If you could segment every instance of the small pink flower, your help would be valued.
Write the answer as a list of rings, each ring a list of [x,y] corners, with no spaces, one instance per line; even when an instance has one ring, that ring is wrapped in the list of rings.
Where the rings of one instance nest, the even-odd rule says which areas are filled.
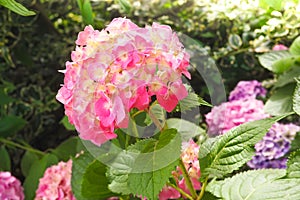
[[[72,160],[67,161],[69,162],[61,162],[46,169],[44,176],[40,179],[38,188],[36,191],[36,195],[35,200],[46,200],[44,199],[51,200],[76,200],[72,192],[71,187],[71,178]]]
[[[273,46],[272,50],[274,51],[287,50],[288,50],[288,46],[287,48],[286,46],[281,44],[276,44],[278,45]]]
[[[21,182],[13,176],[12,176],[10,172],[0,172],[0,200],[24,200],[23,186],[22,188],[21,183]]]
[[[165,186],[162,190],[159,195],[159,200],[177,199],[179,199],[181,196],[181,194],[175,189],[169,186]]]

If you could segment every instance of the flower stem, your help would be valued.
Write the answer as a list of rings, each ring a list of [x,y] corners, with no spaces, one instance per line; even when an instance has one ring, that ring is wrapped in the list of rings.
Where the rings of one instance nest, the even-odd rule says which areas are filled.
[[[46,154],[45,153],[39,150],[33,148],[29,146],[24,146],[20,144],[14,142],[3,138],[0,138],[0,142],[1,142],[7,145],[12,146],[25,150],[35,153],[42,156]]]
[[[179,162],[179,166],[182,171],[184,179],[185,179],[186,183],[187,186],[191,194],[193,199],[196,199],[197,198],[197,194],[193,186],[190,178],[186,169],[182,160],[180,158]]]
[[[171,187],[172,187],[178,191],[180,193],[187,198],[191,200],[193,200],[193,197],[188,194],[180,188],[173,184],[169,183],[166,184]]]
[[[149,115],[151,119],[156,126],[159,130],[163,130],[164,127],[163,126],[157,118],[152,112],[150,109],[146,109],[146,111]]]
[[[203,184],[202,183],[201,191],[197,199],[197,200],[201,200],[204,194],[206,186],[208,181],[208,177],[206,177],[206,178]]]

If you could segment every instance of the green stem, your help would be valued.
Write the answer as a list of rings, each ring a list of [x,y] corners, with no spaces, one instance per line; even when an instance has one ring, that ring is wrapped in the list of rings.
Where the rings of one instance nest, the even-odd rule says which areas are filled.
[[[146,111],[149,115],[151,119],[156,126],[159,130],[163,130],[163,128],[164,128],[160,122],[152,112],[150,109],[146,109]]]
[[[25,150],[38,154],[42,156],[46,154],[45,153],[41,151],[28,146],[24,146],[20,144],[14,142],[3,138],[0,138],[0,142],[1,142],[7,145],[12,146]]]
[[[193,197],[188,194],[180,188],[173,184],[169,183],[166,184],[171,187],[172,187],[182,194],[182,195],[191,200],[193,200]]]
[[[190,178],[186,169],[182,160],[180,158],[179,165],[180,169],[182,170],[183,176],[186,182],[186,184],[191,194],[193,199],[196,199],[197,198],[197,194],[193,186]]]
[[[197,199],[197,200],[201,200],[204,194],[206,186],[207,186],[208,178],[207,176],[206,178],[203,184],[202,183],[201,191]]]

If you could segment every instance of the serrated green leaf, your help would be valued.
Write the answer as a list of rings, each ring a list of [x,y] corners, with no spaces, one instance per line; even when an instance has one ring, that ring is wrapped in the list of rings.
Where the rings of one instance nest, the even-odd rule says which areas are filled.
[[[41,159],[34,162],[31,167],[29,171],[28,175],[25,180],[23,185],[25,194],[26,200],[29,200],[34,199],[36,190],[38,186],[39,182],[39,180],[43,175],[45,171],[48,167],[57,163],[58,163],[58,160],[56,156],[52,154],[46,154],[46,155],[41,158]]]
[[[0,120],[0,136],[2,137],[6,137],[11,136],[15,133],[22,129],[26,124],[27,122],[23,119],[20,117],[12,115],[8,115],[10,116],[6,116],[1,119]]]
[[[291,200],[300,199],[300,179],[285,179],[281,178],[285,175],[285,169],[263,169],[261,170],[253,170],[241,173],[234,176],[221,181],[213,181],[208,184],[206,190],[210,192],[216,196],[225,200],[231,200],[235,199],[244,200],[264,200],[268,199],[277,200]]]
[[[4,145],[3,144],[0,148],[0,171],[11,171],[11,163],[10,156],[6,149]]]
[[[288,178],[300,178],[300,149],[299,149],[296,151],[291,153],[291,154],[288,159],[287,165],[286,176]]]
[[[162,131],[160,136],[158,140],[150,142],[146,144],[141,152],[136,159],[134,163],[133,168],[131,172],[128,177],[128,185],[130,189],[133,194],[145,196],[149,199],[157,199],[157,196],[167,181],[172,172],[178,164],[178,158],[180,157],[181,147],[181,142],[180,137],[175,129],[169,129]]]
[[[242,45],[242,40],[239,35],[235,34],[230,34],[228,40],[229,44],[233,49],[237,49],[241,47]]]
[[[72,125],[69,121],[67,116],[64,116],[62,120],[60,121],[61,125],[62,123],[63,125],[67,130],[72,131],[76,130],[74,125]]]
[[[0,0],[0,5],[1,5],[20,15],[25,16],[30,16],[35,15],[35,12],[31,11],[30,11],[22,5],[14,0]]]
[[[278,88],[282,87],[288,84],[293,83],[296,81],[295,78],[300,76],[300,67],[298,66],[293,66],[291,69],[283,73],[282,75],[278,76],[278,78],[275,84],[274,85],[275,90],[277,88]]]
[[[300,57],[298,56],[294,56],[286,50],[282,51],[274,51],[258,56],[259,61],[263,67],[275,73],[283,73],[283,72],[288,70],[297,63],[299,63],[300,59]]]
[[[179,101],[179,105],[178,105],[180,109],[181,112],[185,113],[187,111],[192,110],[192,109],[197,107],[200,106],[199,98],[198,95],[193,92],[189,92],[187,97],[186,97],[183,99]]]
[[[72,167],[72,176],[71,181],[72,191],[76,199],[85,200],[95,200],[92,198],[84,198],[82,195],[82,187],[83,177],[88,165],[94,161],[94,158],[89,153],[86,152],[78,157],[71,159],[73,160]]]
[[[300,80],[297,80],[297,85],[294,92],[293,97],[293,109],[299,116],[300,114]]]
[[[151,138],[147,139],[141,140],[134,144],[128,147],[128,151],[123,151],[119,153],[111,164],[110,162],[110,167],[107,172],[107,177],[108,177],[110,181],[109,188],[112,192],[119,193],[123,195],[127,195],[131,193],[131,192],[128,185],[128,175],[131,173],[135,160],[144,147],[146,145],[151,142],[155,141],[156,140]]]
[[[73,157],[82,150],[84,150],[84,148],[79,138],[80,137],[71,137],[58,146],[57,148],[52,151],[60,160],[67,161],[72,157]]]
[[[30,169],[34,162],[39,160],[39,158],[36,154],[29,151],[26,151],[22,158],[21,163],[21,170],[22,172],[25,177],[28,176]]]
[[[289,49],[290,53],[294,55],[300,55],[300,37],[297,37],[293,42]]]
[[[108,189],[108,180],[106,176],[106,166],[97,160],[94,160],[93,162],[88,165],[84,173],[81,191],[82,196],[86,198],[91,198],[95,200],[101,200],[116,195]]]
[[[283,114],[288,113],[293,111],[293,93],[295,89],[295,84],[292,83],[278,89],[274,92],[267,101],[264,107],[265,112],[271,114],[269,115],[277,116]]]
[[[201,136],[199,137],[203,142],[207,137],[207,135],[204,129],[203,130],[200,126],[186,120],[177,118],[169,118],[171,119],[167,119],[166,123],[168,128],[172,128],[176,129],[181,136],[182,141],[188,141],[193,138],[197,136]]]
[[[286,114],[282,116],[276,117],[249,122],[232,129],[223,135],[219,137],[216,141],[207,140],[202,146],[207,147],[203,150],[199,151],[199,161],[201,169],[201,178],[202,180],[208,177],[214,177],[221,178],[230,173],[238,169],[251,159],[254,154],[254,150],[253,146],[262,139],[265,134],[275,122],[287,116]]]

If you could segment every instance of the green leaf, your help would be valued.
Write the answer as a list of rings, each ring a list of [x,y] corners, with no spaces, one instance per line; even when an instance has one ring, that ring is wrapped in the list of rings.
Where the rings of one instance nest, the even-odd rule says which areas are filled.
[[[201,148],[201,151],[199,151],[199,161],[201,169],[201,179],[203,180],[207,177],[214,177],[221,178],[230,173],[238,169],[251,159],[254,154],[254,150],[253,146],[262,139],[265,134],[275,122],[283,118],[288,115],[284,115],[277,117],[264,119],[246,123],[232,129],[224,134],[214,141],[210,140],[205,141]]]
[[[300,55],[300,37],[297,37],[293,42],[289,49],[290,53],[294,55]]]
[[[11,163],[10,156],[6,149],[4,145],[2,145],[0,149],[0,171],[11,171]]]
[[[115,195],[108,188],[108,180],[106,176],[106,166],[100,162],[96,160],[93,161],[93,162],[88,165],[86,171],[84,172],[82,185],[81,192],[82,196],[86,198],[91,198],[95,200],[99,200],[108,198]]]
[[[207,135],[204,129],[203,129],[194,123],[188,121],[183,119],[175,118],[169,118],[171,119],[167,119],[167,127],[176,129],[181,136],[182,141],[188,141],[192,138],[197,137],[195,136],[200,136],[201,141],[205,140],[207,137]]]
[[[94,21],[93,13],[91,4],[89,0],[77,0],[78,6],[80,10],[83,20],[83,22],[87,25],[93,25]]]
[[[168,180],[171,175],[171,172],[175,169],[178,164],[178,158],[180,157],[181,149],[181,142],[180,137],[177,133],[176,129],[168,129],[161,132],[159,139],[155,141],[151,141],[145,145],[143,149],[136,159],[134,163],[133,168],[131,172],[128,177],[128,184],[132,194],[141,195],[150,199],[156,199],[159,193]]]
[[[264,107],[265,112],[275,116],[291,112],[293,111],[292,104],[293,106],[293,93],[295,88],[295,84],[289,84],[285,86],[276,90],[270,97],[267,101]]]
[[[300,80],[297,80],[297,85],[294,92],[293,99],[293,109],[299,116],[300,114]]]
[[[296,82],[295,78],[298,77],[300,77],[300,67],[298,66],[293,66],[291,69],[285,72],[279,76],[278,77],[278,78],[275,84],[274,83],[274,88],[279,88],[291,83],[295,83]]]
[[[285,174],[285,170],[281,169],[264,169],[260,170],[252,170],[238,174],[230,178],[220,181],[213,181],[208,184],[206,190],[210,192],[216,196],[225,200],[231,200],[235,199],[244,200],[264,200],[268,199],[277,200],[291,200],[300,199],[300,179],[281,179]]]
[[[288,178],[300,178],[300,149],[299,149],[296,151],[291,153],[291,154],[288,159],[287,165],[286,176]]]
[[[130,13],[131,9],[131,6],[129,1],[127,0],[118,0],[120,6],[122,10],[126,12],[126,13]]]
[[[64,116],[62,120],[60,121],[61,125],[62,123],[63,125],[67,130],[72,131],[76,130],[74,125],[72,125],[69,121],[67,116]]]
[[[25,16],[30,16],[35,15],[35,12],[31,11],[30,11],[22,5],[14,0],[0,0],[0,5],[1,5],[20,15]]]
[[[73,157],[82,150],[84,150],[84,148],[79,137],[72,137],[65,141],[61,144],[55,149],[52,151],[60,160],[67,161],[72,157]]]
[[[35,195],[35,190],[36,192],[39,183],[39,179],[43,176],[45,171],[48,167],[57,163],[58,163],[58,160],[56,156],[52,154],[46,154],[43,158],[34,162],[31,167],[29,171],[28,175],[25,180],[23,185],[25,194],[26,200],[29,200],[34,199]]]
[[[263,67],[275,73],[282,73],[298,63],[299,63],[300,59],[300,56],[295,56],[290,53],[286,50],[282,51],[274,51],[258,56],[259,61]]]
[[[39,160],[39,158],[36,154],[29,151],[26,151],[22,158],[21,163],[21,169],[24,176],[27,177],[29,173],[30,169],[34,162]]]
[[[71,181],[72,191],[76,199],[85,200],[94,200],[96,199],[90,198],[84,198],[82,194],[82,189],[83,177],[86,170],[90,163],[91,163],[95,160],[94,159],[89,153],[85,152],[83,153],[85,154],[81,154],[79,157],[71,159],[73,160],[72,167],[72,176]]]
[[[291,145],[290,152],[295,151],[298,149],[300,149],[300,132],[297,132],[295,138],[292,140]]]
[[[235,34],[230,34],[228,40],[230,46],[234,49],[239,49],[242,45],[242,40],[239,35]]]
[[[20,130],[25,126],[27,122],[23,119],[20,117],[19,117],[12,115],[8,115],[10,116],[6,116],[1,119],[0,120],[0,135],[1,137],[5,137],[12,136],[12,135]]]
[[[132,170],[135,160],[144,147],[146,145],[156,140],[152,138],[148,138],[150,139],[145,139],[141,140],[134,144],[128,147],[128,151],[123,151],[118,154],[114,160],[110,165],[110,167],[107,172],[107,177],[108,177],[110,181],[109,188],[112,192],[119,193],[123,195],[127,195],[131,193],[131,192],[128,185],[128,177]]]
[[[0,88],[0,106],[8,104],[15,101],[15,99],[10,97],[11,96],[9,96],[4,92],[4,88]]]

